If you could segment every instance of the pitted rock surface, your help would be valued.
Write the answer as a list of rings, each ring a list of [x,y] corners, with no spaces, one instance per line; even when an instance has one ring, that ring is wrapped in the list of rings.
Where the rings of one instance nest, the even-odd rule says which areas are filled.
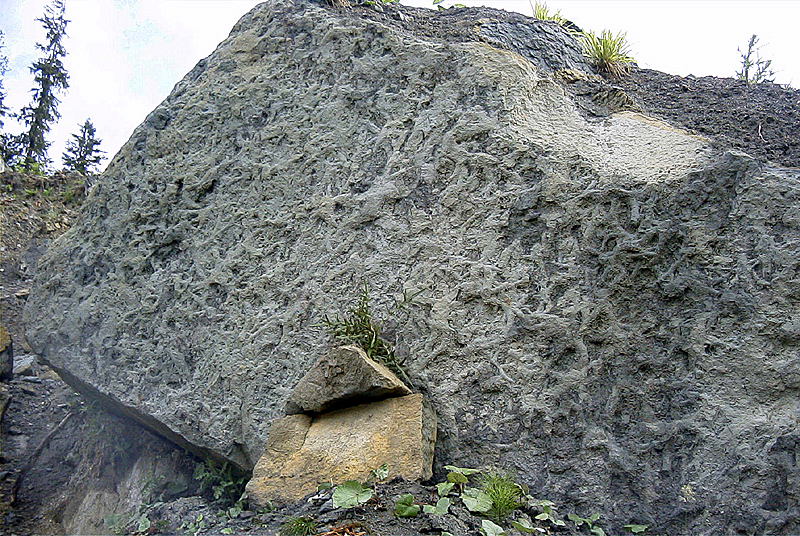
[[[612,534],[634,521],[662,533],[797,532],[795,466],[800,385],[797,327],[800,296],[800,171],[760,164],[744,154],[717,151],[707,141],[640,114],[624,112],[589,121],[552,71],[581,65],[547,66],[473,31],[476,24],[443,26],[427,34],[410,30],[409,7],[372,17],[307,2],[273,1],[257,7],[240,21],[214,54],[199,63],[134,133],[91,192],[77,224],[44,254],[26,306],[27,340],[72,383],[199,453],[212,454],[252,469],[294,385],[329,342],[316,327],[326,314],[348,308],[366,280],[376,311],[388,311],[402,291],[415,296],[416,307],[388,332],[408,357],[403,367],[434,405],[439,418],[436,465],[491,466],[513,470],[531,489],[581,515],[600,512]]]

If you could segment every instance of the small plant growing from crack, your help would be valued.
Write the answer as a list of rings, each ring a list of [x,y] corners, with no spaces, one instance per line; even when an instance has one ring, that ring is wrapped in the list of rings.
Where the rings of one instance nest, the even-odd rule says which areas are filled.
[[[481,484],[481,491],[486,494],[491,501],[491,506],[486,513],[491,518],[498,522],[503,520],[512,512],[523,505],[523,498],[526,493],[522,486],[516,483],[508,473],[496,471],[491,471],[482,475]]]
[[[417,516],[421,511],[420,505],[415,503],[413,495],[409,493],[398,496],[395,503],[394,515],[401,518],[409,518]]]
[[[202,491],[211,490],[215,503],[226,510],[232,508],[241,507],[241,500],[247,480],[246,476],[238,472],[235,467],[228,462],[221,464],[208,459],[205,463],[196,466],[193,476],[200,484]]]
[[[397,361],[393,347],[381,335],[381,329],[374,319],[370,305],[370,301],[368,285],[365,283],[360,297],[356,305],[347,311],[345,315],[341,317],[337,315],[332,319],[326,314],[321,324],[323,328],[339,342],[356,345],[363,349],[368,357],[385,365],[402,379],[408,386],[412,387],[411,381]],[[413,297],[404,292],[403,299],[396,307],[401,308],[406,304],[412,302]]]
[[[600,516],[600,513],[595,513],[586,518],[582,518],[575,514],[569,513],[567,516],[569,520],[576,524],[576,528],[580,528],[584,523],[589,528],[590,534],[593,534],[597,536],[606,536],[604,531],[601,527],[595,526]]]

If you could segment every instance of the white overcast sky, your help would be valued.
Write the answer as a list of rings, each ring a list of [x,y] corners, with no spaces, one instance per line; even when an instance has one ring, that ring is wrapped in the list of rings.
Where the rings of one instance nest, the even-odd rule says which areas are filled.
[[[68,19],[65,66],[70,76],[70,89],[60,97],[62,118],[47,137],[52,143],[49,155],[59,169],[65,143],[86,119],[91,117],[108,157],[113,156],[147,114],[165,98],[174,86],[200,59],[210,54],[225,37],[238,19],[259,2],[251,0],[66,0]],[[777,82],[800,88],[800,0],[759,1],[729,0],[699,1],[612,0],[606,1],[550,0],[548,6],[585,29],[625,31],[638,65],[678,75],[732,77],[741,65],[737,48],[744,49],[751,34],[759,35],[762,58],[771,59]],[[8,96],[5,103],[14,112],[30,102],[32,83],[29,66],[39,56],[34,43],[44,41],[44,31],[35,19],[43,15],[46,0],[0,0],[0,29],[5,35],[3,54],[9,58],[9,70],[2,81]],[[445,0],[443,6],[459,3],[499,8],[531,15],[529,0]],[[432,0],[402,0],[403,4],[432,7]],[[22,128],[7,119],[5,130],[16,134]]]

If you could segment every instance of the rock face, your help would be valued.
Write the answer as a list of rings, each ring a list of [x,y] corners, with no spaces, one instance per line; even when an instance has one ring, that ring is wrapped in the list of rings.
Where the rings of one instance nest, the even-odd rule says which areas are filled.
[[[534,491],[584,516],[599,511],[616,534],[626,522],[649,524],[655,533],[796,532],[798,419],[800,311],[800,172],[759,164],[742,153],[720,153],[706,141],[639,114],[625,112],[589,118],[553,72],[562,69],[585,70],[576,45],[554,25],[490,10],[455,10],[442,16],[406,8],[333,10],[314,3],[275,0],[257,7],[240,21],[214,54],[199,63],[135,132],[89,195],[79,222],[45,253],[26,307],[27,337],[34,349],[73,384],[196,452],[225,458],[251,469],[266,445],[271,421],[281,415],[291,390],[328,343],[316,326],[326,314],[345,309],[368,281],[375,311],[387,311],[404,290],[417,304],[387,323],[388,333],[408,357],[403,368],[434,404],[439,423],[436,463],[511,469]]]
[[[422,394],[412,394],[325,413],[315,418],[302,414],[291,415],[274,421],[265,453],[254,468],[253,477],[247,485],[248,496],[258,505],[277,504],[296,501],[315,491],[320,482],[341,483],[348,480],[366,481],[372,470],[387,462],[390,479],[399,475],[407,480],[424,480],[430,478],[436,432],[436,416],[426,408]]]
[[[334,349],[320,359],[299,382],[294,389],[287,404],[287,413],[322,413],[337,407],[353,405],[351,401],[355,399],[362,401],[407,395],[411,394],[411,390],[396,377],[387,367],[370,359],[362,349],[354,346],[346,346]]]

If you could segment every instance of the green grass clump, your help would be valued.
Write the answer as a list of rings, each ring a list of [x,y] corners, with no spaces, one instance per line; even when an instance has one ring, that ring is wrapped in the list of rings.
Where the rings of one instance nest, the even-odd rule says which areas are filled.
[[[369,293],[366,285],[356,306],[348,310],[347,314],[340,318],[338,315],[332,320],[326,315],[323,321],[324,328],[339,341],[361,347],[370,358],[388,365],[394,363],[394,355],[392,347],[386,341],[382,339],[378,325],[373,321],[369,300]]]
[[[511,474],[492,471],[482,475],[481,486],[482,491],[492,500],[492,506],[486,513],[488,516],[497,521],[501,521],[506,518],[509,514],[521,506],[524,493],[522,487],[513,481]]]
[[[614,34],[607,30],[603,30],[599,36],[590,31],[584,31],[578,38],[583,47],[584,54],[599,72],[615,76],[620,76],[626,73],[630,65],[634,60],[631,56],[625,33]]]
[[[533,15],[533,17],[539,20],[547,20],[556,22],[560,25],[564,25],[568,21],[560,15],[560,10],[553,13],[551,13],[549,8],[545,2],[540,2],[536,2],[531,4]]]
[[[317,522],[313,519],[309,517],[293,516],[281,525],[280,532],[280,536],[311,536],[317,532]]]
[[[352,308],[342,317],[336,316],[332,319],[326,315],[322,321],[322,325],[328,333],[340,342],[355,345],[363,349],[369,358],[384,364],[410,386],[410,380],[397,362],[392,346],[381,337],[380,328],[373,320],[371,308],[370,308],[368,287],[365,283],[361,296],[356,306]]]

